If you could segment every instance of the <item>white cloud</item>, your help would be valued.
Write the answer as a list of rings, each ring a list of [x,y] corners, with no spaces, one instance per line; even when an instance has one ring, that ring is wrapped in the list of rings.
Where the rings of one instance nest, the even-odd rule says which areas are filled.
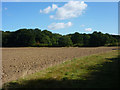
[[[72,26],[72,23],[70,22],[66,23],[53,23],[48,26],[49,29],[54,30],[66,28]]]
[[[64,5],[64,6],[57,8],[56,14],[55,15],[51,15],[50,18],[62,20],[71,18],[81,16],[79,15],[83,15],[82,14],[87,7],[87,4],[84,3],[84,1],[79,2],[81,1],[69,1],[69,2]]]
[[[86,28],[85,31],[91,32],[92,30],[92,28]]]
[[[54,4],[52,4],[52,7],[48,6],[48,7],[42,10],[40,8],[40,13],[45,13],[46,14],[53,11],[58,8],[58,6]]]

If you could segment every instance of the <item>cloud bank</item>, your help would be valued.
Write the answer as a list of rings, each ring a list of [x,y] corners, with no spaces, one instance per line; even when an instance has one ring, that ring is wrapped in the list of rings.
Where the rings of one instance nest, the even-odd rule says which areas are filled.
[[[71,18],[77,17],[81,15],[82,15],[82,14],[87,7],[87,4],[84,3],[84,1],[79,2],[81,1],[69,1],[69,2],[64,5],[64,6],[57,8],[56,14],[55,15],[51,15],[50,18],[53,19],[63,20]]]
[[[56,30],[66,28],[72,26],[72,23],[70,22],[66,23],[53,23],[48,26],[49,29]]]
[[[83,2],[85,1],[70,1],[68,2],[64,5],[61,7],[56,6],[58,5],[52,4],[52,6],[53,7],[49,6],[46,8],[42,10],[40,8],[40,13],[44,13],[47,14],[55,10],[57,10],[55,15],[50,15],[49,17],[52,19],[64,20],[67,19],[77,17],[83,14],[85,9],[87,8],[87,4],[85,3]]]
[[[48,7],[42,10],[40,8],[40,13],[45,13],[46,14],[51,12],[58,8],[58,6],[54,4],[52,4],[52,7],[48,6]]]
[[[72,18],[78,17],[83,14],[86,8],[87,8],[87,4],[85,3],[83,2],[85,1],[70,1],[68,2],[62,6],[60,7],[59,8],[56,4],[52,4],[52,6],[48,6],[48,7],[43,9],[42,11],[40,8],[40,13],[42,13],[47,14],[56,10],[55,14],[53,15],[48,16],[52,19],[59,20],[64,20]],[[69,23],[53,23],[48,26],[48,29],[56,30],[66,28],[72,26],[72,22],[67,22]],[[92,29],[90,28],[86,28],[85,31],[92,31]],[[81,27],[83,27],[86,25],[81,25]]]

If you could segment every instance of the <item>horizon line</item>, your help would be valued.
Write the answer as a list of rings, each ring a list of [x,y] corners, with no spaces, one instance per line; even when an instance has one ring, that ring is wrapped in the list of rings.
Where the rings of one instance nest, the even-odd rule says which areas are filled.
[[[54,33],[52,31],[45,29],[41,30],[43,29],[37,28],[19,28],[21,29],[13,30],[7,30],[3,31],[5,30],[0,30],[1,31],[8,32],[6,31],[13,32],[23,29],[32,29],[33,30],[38,29],[42,31],[46,30],[51,32]],[[120,34],[116,33],[118,34],[114,33],[103,32],[95,30],[87,33],[90,34],[91,34],[96,31],[96,32],[100,32],[104,34],[116,35],[120,35]],[[76,32],[69,33],[67,34],[72,34],[77,32],[83,34],[85,33],[86,34],[85,32],[81,32],[75,31]],[[66,34],[60,34],[63,35],[68,35]],[[55,34],[59,34],[61,33],[57,33]]]

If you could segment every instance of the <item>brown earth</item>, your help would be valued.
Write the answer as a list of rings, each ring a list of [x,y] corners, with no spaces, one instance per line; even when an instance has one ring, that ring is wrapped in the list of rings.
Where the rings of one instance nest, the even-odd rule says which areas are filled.
[[[117,47],[104,47],[90,48],[86,48],[70,47],[66,47],[62,48],[2,48],[2,57],[3,75],[2,79],[3,83],[13,80],[15,80],[21,77],[23,77],[29,74],[31,74],[41,70],[47,67],[57,64],[61,63],[67,60],[71,60],[71,59],[80,57],[85,56],[92,55],[90,54],[102,53],[114,50]]]

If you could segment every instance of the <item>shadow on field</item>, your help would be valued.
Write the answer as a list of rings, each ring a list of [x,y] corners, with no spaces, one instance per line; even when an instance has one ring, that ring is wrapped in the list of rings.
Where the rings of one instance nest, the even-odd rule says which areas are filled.
[[[118,58],[105,58],[111,62],[106,62],[102,64],[99,65],[99,64],[95,66],[88,67],[88,71],[89,70],[93,71],[89,74],[91,75],[83,76],[86,78],[83,80],[84,79],[80,80],[70,80],[66,78],[61,79],[63,80],[58,81],[51,78],[48,80],[40,80],[42,79],[35,80],[31,80],[25,81],[25,82],[21,84],[14,82],[7,84],[4,85],[4,89],[7,90],[14,90],[18,88],[23,88],[28,90],[28,88],[34,88],[36,90],[40,88],[119,88],[120,86],[118,84],[119,79],[119,75],[117,74],[119,74],[120,64],[120,57],[116,57]]]

